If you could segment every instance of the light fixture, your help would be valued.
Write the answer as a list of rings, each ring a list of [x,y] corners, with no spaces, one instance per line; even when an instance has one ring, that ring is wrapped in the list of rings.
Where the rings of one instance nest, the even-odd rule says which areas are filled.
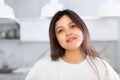
[[[116,17],[120,16],[120,5],[114,2],[114,0],[106,0],[105,3],[104,3],[98,8],[97,15],[99,17]]]
[[[6,18],[15,19],[15,15],[13,9],[9,6],[4,3],[4,0],[0,0],[0,18]]]
[[[65,8],[65,6],[58,1],[60,0],[51,0],[50,3],[49,3],[44,6],[43,7],[41,11],[41,16],[39,16],[43,19],[46,18],[50,18],[58,11],[64,10]]]
[[[0,24],[7,24],[5,23],[10,24],[18,24],[16,25],[20,26],[19,23],[19,22],[16,18],[14,12],[14,11],[11,7],[6,4],[5,4],[4,0],[0,0]]]
[[[18,32],[20,30],[20,26],[19,22],[15,17],[15,15],[13,9],[9,6],[4,3],[4,0],[0,0],[0,39],[6,39],[6,36],[8,33],[7,34],[8,30],[10,35],[12,33],[16,31]],[[10,32],[11,29],[11,33]],[[15,29],[15,30],[14,31],[14,29]]]

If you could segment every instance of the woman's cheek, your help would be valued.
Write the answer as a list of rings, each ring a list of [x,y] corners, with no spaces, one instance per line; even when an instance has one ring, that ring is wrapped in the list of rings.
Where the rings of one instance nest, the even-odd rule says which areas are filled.
[[[58,36],[57,38],[60,45],[62,46],[64,44],[65,38],[64,36]]]

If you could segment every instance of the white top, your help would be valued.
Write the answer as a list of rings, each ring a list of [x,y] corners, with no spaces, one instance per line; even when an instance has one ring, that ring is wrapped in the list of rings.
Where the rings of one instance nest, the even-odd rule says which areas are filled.
[[[82,62],[78,64],[71,64],[66,62],[61,59],[59,59],[59,61],[55,62],[57,61],[51,61],[51,59],[50,58],[39,60],[30,71],[27,76],[25,80],[120,80],[118,75],[117,74],[107,62],[100,60],[102,59],[96,58],[91,58],[87,56],[87,58]],[[97,69],[93,66],[92,61],[96,65]],[[98,68],[98,72],[97,70]],[[99,77],[100,75],[100,79]]]

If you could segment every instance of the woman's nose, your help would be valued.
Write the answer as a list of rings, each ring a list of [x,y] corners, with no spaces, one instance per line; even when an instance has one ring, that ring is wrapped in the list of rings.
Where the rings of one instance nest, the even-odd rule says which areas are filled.
[[[68,30],[67,32],[66,30],[66,34],[67,36],[72,35],[72,32]]]

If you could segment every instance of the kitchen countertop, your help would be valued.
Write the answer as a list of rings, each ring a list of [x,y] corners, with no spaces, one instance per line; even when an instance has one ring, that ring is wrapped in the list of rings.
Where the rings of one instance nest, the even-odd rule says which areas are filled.
[[[0,80],[24,80],[26,75],[27,74],[18,73],[20,74],[0,74]]]

